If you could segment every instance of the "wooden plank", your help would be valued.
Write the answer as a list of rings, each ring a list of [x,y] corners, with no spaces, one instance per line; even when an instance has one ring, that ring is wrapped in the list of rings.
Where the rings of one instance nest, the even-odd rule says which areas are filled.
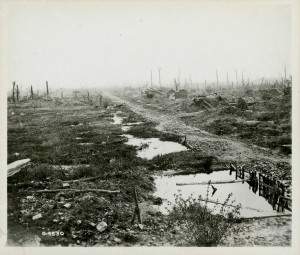
[[[38,193],[48,193],[65,192],[73,192],[77,193],[94,192],[107,193],[111,194],[116,193],[120,193],[120,190],[116,190],[110,191],[112,190],[93,189],[86,189],[82,190],[72,189],[56,189],[52,190],[41,190],[33,191],[31,192]]]
[[[280,214],[276,215],[272,215],[262,216],[246,217],[241,218],[241,220],[256,219],[270,218],[281,217],[290,217],[293,215],[291,214]]]
[[[23,160],[18,160],[8,165],[7,170],[7,177],[10,177],[19,172],[24,166],[28,165],[28,164],[30,161],[30,159],[21,159]]]
[[[226,180],[222,181],[208,182],[191,183],[176,183],[177,186],[192,185],[201,185],[216,184],[226,184],[237,183],[247,181],[251,180],[250,179],[246,179],[244,180]]]

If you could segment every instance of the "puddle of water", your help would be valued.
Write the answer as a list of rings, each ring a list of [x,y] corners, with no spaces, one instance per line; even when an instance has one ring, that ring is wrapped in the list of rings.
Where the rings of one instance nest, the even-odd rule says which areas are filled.
[[[116,112],[112,118],[113,120],[113,122],[110,122],[115,125],[120,125],[122,123],[123,119],[128,118],[126,117],[121,117],[116,115],[121,113],[123,112]]]
[[[122,122],[123,121],[123,117],[120,117],[115,114],[113,118],[112,117],[113,121],[112,124],[116,125],[120,125]]]
[[[234,180],[235,176],[234,174],[230,176],[228,171],[221,171],[217,172],[214,172],[210,174],[183,175],[175,176],[154,176],[157,191],[153,195],[163,199],[163,204],[157,207],[165,215],[171,209],[175,202],[175,194],[181,194],[184,199],[186,199],[191,196],[197,199],[200,194],[204,200],[206,198],[207,190],[207,185],[193,185],[177,186],[176,183],[185,183],[202,182],[228,180]],[[278,214],[266,200],[258,195],[258,190],[256,194],[249,189],[249,185],[246,183],[218,184],[212,184],[217,190],[214,195],[212,195],[213,189],[209,187],[208,199],[212,201],[224,202],[230,193],[232,193],[231,201],[235,200],[234,205],[242,204],[242,209],[240,210],[241,216],[246,217],[261,216],[274,215]],[[208,208],[213,208],[217,204],[212,203],[208,203]],[[217,210],[222,207],[217,205]]]
[[[126,126],[132,126],[139,125],[144,123],[146,122],[133,122],[131,123],[126,123]]]
[[[121,130],[125,132],[129,130],[131,130],[129,129],[133,126],[139,125],[145,122],[134,122],[132,123],[127,123],[123,125],[122,125],[121,129],[123,129]]]
[[[139,147],[144,146],[146,146],[141,148],[143,149],[138,150],[137,155],[139,157],[144,158],[149,160],[158,155],[162,155],[175,152],[179,152],[188,150],[186,147],[178,143],[166,141],[160,141],[159,138],[136,138],[131,135],[129,135],[125,134],[124,137],[128,138],[128,141],[124,144],[126,144]]]
[[[126,131],[130,130],[131,126],[124,126],[124,124],[121,128],[122,131],[126,132]]]
[[[81,123],[74,125],[70,125],[71,127],[82,126],[84,125]]]

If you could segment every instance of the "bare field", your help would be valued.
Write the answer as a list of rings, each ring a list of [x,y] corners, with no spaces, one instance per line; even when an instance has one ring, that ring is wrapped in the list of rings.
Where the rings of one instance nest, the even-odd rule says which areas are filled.
[[[149,98],[137,90],[132,89],[105,95],[105,107],[94,103],[80,102],[72,97],[59,103],[40,100],[27,100],[16,104],[8,103],[8,164],[17,160],[29,158],[31,163],[12,176],[8,178],[8,245],[15,246],[191,246],[184,227],[178,223],[169,215],[163,215],[154,205],[159,204],[161,199],[153,196],[155,188],[153,175],[160,174],[169,169],[182,174],[209,173],[226,169],[233,162],[238,165],[244,164],[247,169],[255,167],[261,172],[271,174],[281,180],[291,181],[290,151],[281,146],[291,144],[290,95],[284,95],[266,100],[261,99],[257,104],[249,106],[246,110],[229,106],[223,103],[209,109],[203,109],[195,104],[191,98],[172,100],[160,94]],[[291,222],[283,217],[276,219],[264,219],[265,229],[271,228],[275,220],[281,235],[263,237],[257,242],[256,234],[259,229],[255,224],[258,220],[251,222],[235,222],[234,232],[217,245],[223,246],[282,245],[290,245],[291,236],[290,227]],[[138,147],[127,145],[124,134],[143,139],[158,138],[162,141],[176,142],[193,148],[185,151],[159,155],[149,160],[137,156],[138,151],[147,148],[148,144]],[[135,209],[133,194],[134,185],[136,188],[143,224],[131,223],[132,215]],[[222,97],[229,97],[226,93],[236,93],[237,98],[242,97],[241,91],[223,91]],[[122,124],[113,124],[115,116],[122,118]],[[238,235],[244,235],[249,231],[249,237],[244,239],[234,238]],[[121,127],[125,125],[129,127],[125,132]]]

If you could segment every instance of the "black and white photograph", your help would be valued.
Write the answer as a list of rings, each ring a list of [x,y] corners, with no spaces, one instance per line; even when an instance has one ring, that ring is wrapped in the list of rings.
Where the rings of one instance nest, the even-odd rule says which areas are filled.
[[[255,248],[274,250],[272,254],[295,254],[299,209],[295,196],[299,178],[295,164],[295,141],[296,105],[292,99],[300,95],[296,70],[299,52],[296,37],[299,1],[95,1],[13,1],[1,1],[0,49],[1,55],[1,220],[0,237],[3,254],[24,249],[40,247],[42,252],[52,248],[62,248],[71,254],[74,247],[87,252],[91,247],[97,253],[123,247],[141,251],[156,247],[181,251],[184,255],[191,246],[196,255],[206,247],[211,247],[221,253],[233,251],[238,247],[250,253]]]

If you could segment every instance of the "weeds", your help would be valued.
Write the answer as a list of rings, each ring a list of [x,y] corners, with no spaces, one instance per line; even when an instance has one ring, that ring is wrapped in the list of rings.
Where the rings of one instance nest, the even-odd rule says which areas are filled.
[[[240,205],[236,206],[232,206],[234,201],[230,202],[230,200],[232,193],[228,195],[222,206],[215,205],[212,209],[208,207],[208,191],[210,186],[208,184],[206,197],[204,200],[200,195],[198,199],[191,197],[184,199],[181,195],[177,195],[175,200],[176,204],[170,214],[171,219],[184,227],[186,239],[192,245],[208,247],[215,246],[220,243],[223,238],[227,235],[229,230],[239,217],[240,211]]]

